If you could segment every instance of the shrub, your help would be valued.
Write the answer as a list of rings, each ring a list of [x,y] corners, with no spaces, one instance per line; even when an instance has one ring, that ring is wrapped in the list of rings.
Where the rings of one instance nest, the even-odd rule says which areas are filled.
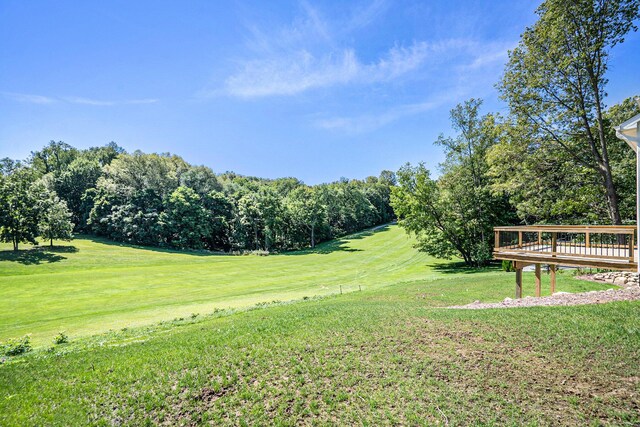
[[[508,260],[502,260],[502,269],[506,272],[514,272],[515,270],[514,265],[513,267],[513,262]]]
[[[58,345],[61,344],[66,343],[69,341],[68,337],[69,336],[64,333],[66,332],[59,332],[54,338],[54,344]]]
[[[26,335],[21,338],[16,338],[10,339],[5,342],[0,343],[0,355],[10,356],[14,356],[26,353],[32,350],[30,342],[30,335]]]

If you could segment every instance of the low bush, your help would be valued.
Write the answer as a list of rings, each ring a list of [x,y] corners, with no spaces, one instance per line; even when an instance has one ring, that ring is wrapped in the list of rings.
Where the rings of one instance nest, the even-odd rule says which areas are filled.
[[[515,270],[514,266],[512,261],[506,260],[502,260],[502,270],[506,272],[514,272]]]
[[[69,340],[68,335],[65,334],[65,332],[59,332],[54,338],[54,344],[58,345],[60,344],[67,343]]]
[[[9,356],[14,356],[26,353],[32,350],[30,339],[30,335],[26,335],[21,338],[13,338],[8,340],[4,342],[0,342],[0,355]]]

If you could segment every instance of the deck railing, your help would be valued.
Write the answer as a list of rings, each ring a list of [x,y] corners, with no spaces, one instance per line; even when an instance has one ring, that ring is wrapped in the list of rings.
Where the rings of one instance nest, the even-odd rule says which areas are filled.
[[[522,226],[500,227],[494,228],[495,236],[495,243],[494,252],[497,258],[507,253],[530,254],[538,256],[598,259],[623,260],[634,262],[635,253],[635,226],[571,226],[539,225],[537,226]]]

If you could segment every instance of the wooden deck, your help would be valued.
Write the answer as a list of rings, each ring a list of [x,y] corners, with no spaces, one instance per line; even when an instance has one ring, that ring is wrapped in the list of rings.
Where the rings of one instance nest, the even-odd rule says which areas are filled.
[[[540,297],[540,265],[545,264],[550,266],[551,278],[551,291],[555,292],[555,272],[558,265],[578,267],[585,267],[638,272],[638,257],[635,242],[636,226],[562,226],[542,225],[534,226],[499,227],[494,228],[495,236],[494,259],[513,261],[516,269],[516,298],[521,297],[522,285],[522,268],[529,265],[535,265],[536,277],[536,295]]]

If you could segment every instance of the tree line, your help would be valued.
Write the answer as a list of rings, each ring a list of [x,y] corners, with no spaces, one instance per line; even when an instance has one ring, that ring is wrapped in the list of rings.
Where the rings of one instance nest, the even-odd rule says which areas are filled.
[[[440,176],[435,179],[423,164],[405,166],[397,173],[398,185],[392,192],[392,205],[399,218],[399,224],[418,237],[418,247],[438,257],[460,256],[468,265],[484,265],[491,259],[494,226],[542,223],[559,224],[635,224],[636,178],[635,153],[616,137],[614,127],[640,112],[640,107],[631,97],[609,108],[605,105],[608,61],[611,49],[624,41],[625,34],[637,30],[640,3],[636,0],[546,0],[537,9],[538,21],[524,31],[516,48],[511,51],[502,78],[496,85],[509,110],[506,114],[480,114],[482,100],[470,99],[451,110],[451,120],[456,136],[438,138],[436,144],[443,147],[447,159],[440,165]]]
[[[313,247],[320,242],[390,221],[395,217],[390,205],[391,188],[395,185],[395,174],[389,171],[361,180],[342,179],[332,183],[309,186],[295,178],[265,179],[238,175],[230,172],[216,175],[209,167],[191,165],[177,155],[135,152],[128,153],[116,144],[81,150],[62,142],[51,141],[46,147],[33,153],[25,162],[3,159],[0,164],[0,239],[12,243],[15,250],[21,242],[35,244],[40,236],[53,244],[53,239],[70,239],[73,232],[92,234],[127,243],[185,249],[203,249],[217,251],[279,251]]]

